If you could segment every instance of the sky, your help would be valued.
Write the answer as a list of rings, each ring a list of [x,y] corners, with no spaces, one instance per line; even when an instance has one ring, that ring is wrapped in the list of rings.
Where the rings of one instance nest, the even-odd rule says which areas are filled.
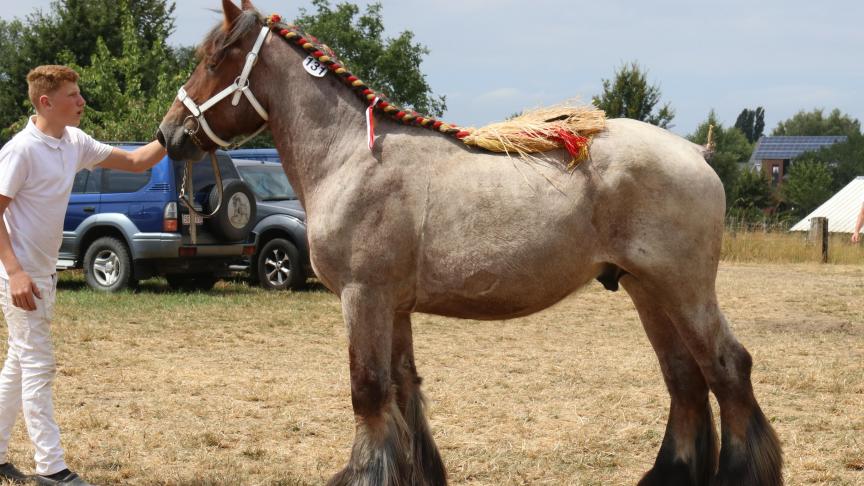
[[[479,126],[501,120],[520,110],[576,99],[586,103],[602,91],[602,79],[609,79],[622,64],[636,61],[647,70],[650,83],[660,86],[662,102],[670,102],[676,114],[671,130],[682,135],[692,133],[713,108],[724,125],[732,125],[743,108],[765,107],[766,132],[801,110],[838,108],[855,119],[864,120],[864,27],[864,3],[859,0],[828,0],[821,2],[790,0],[726,0],[718,3],[695,0],[606,0],[590,2],[575,0],[381,0],[387,35],[394,36],[407,29],[430,50],[421,67],[434,94],[446,96],[447,110],[442,119],[463,126]],[[221,0],[176,0],[176,30],[168,42],[175,45],[195,45],[220,18]],[[252,0],[263,14],[278,13],[288,19],[296,18],[301,7],[310,8],[311,1]],[[37,8],[47,9],[52,0],[3,0],[1,19],[23,18]],[[364,7],[369,1],[353,0]]]

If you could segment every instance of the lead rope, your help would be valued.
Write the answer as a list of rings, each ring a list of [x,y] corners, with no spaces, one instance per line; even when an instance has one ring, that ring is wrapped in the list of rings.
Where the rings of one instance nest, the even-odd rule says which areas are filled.
[[[196,217],[200,217],[204,219],[212,217],[220,210],[223,200],[223,189],[221,173],[219,169],[215,151],[209,152],[212,166],[214,171],[216,188],[218,196],[218,203],[210,214],[205,214],[195,209],[194,202],[189,198],[194,196],[192,170],[194,162],[187,161],[185,164],[179,197],[180,202],[187,208],[190,214],[190,237],[193,245],[197,245],[197,230]]]

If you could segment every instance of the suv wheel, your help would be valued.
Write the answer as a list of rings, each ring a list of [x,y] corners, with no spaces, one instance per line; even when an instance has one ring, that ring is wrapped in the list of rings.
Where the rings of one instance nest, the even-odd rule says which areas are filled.
[[[87,249],[84,259],[85,282],[93,289],[105,292],[113,292],[136,286],[137,282],[133,274],[132,260],[125,244],[115,237],[101,237],[94,241]]]
[[[254,194],[245,182],[235,179],[228,179],[223,182],[223,196],[222,205],[216,214],[204,222],[211,230],[230,241],[239,241],[245,239],[256,220],[256,202]],[[208,211],[212,211],[219,202],[218,192],[214,186],[210,191],[208,199]]]
[[[185,291],[208,291],[213,288],[218,279],[215,275],[209,274],[195,274],[191,275],[181,274],[166,275],[166,279],[170,288],[174,290]]]
[[[263,288],[268,290],[299,289],[304,286],[306,279],[297,248],[290,241],[280,238],[275,238],[266,243],[258,255],[256,268],[258,281]]]

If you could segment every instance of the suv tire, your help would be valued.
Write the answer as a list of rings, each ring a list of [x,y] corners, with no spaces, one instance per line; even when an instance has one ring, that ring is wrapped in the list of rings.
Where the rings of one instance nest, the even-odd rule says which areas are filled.
[[[100,237],[90,244],[85,253],[83,263],[86,283],[93,289],[104,292],[113,292],[136,287],[138,283],[134,276],[132,261],[129,251],[124,242],[114,237]]]
[[[265,244],[256,257],[256,274],[258,282],[262,288],[269,290],[300,289],[305,285],[306,277],[297,248],[288,240],[280,238],[274,238]]]
[[[223,182],[223,205],[213,217],[206,219],[205,223],[211,231],[231,241],[240,241],[246,238],[256,221],[256,200],[253,192],[245,182],[237,179],[228,179]],[[208,211],[212,211],[219,202],[219,195],[215,185],[210,190],[208,198]]]
[[[165,276],[169,286],[172,290],[185,291],[208,291],[213,288],[218,279],[215,275],[209,274],[197,274],[193,275],[179,274],[170,274]]]

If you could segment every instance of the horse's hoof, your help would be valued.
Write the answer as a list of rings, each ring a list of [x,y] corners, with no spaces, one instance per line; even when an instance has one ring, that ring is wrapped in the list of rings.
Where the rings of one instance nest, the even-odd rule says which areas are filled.
[[[692,481],[689,469],[687,465],[681,462],[677,462],[673,464],[666,464],[662,466],[656,466],[647,472],[639,482],[637,486],[708,486],[706,485],[699,485]]]
[[[352,475],[350,470],[348,466],[347,466],[336,474],[327,482],[327,486],[350,486],[351,482]]]

